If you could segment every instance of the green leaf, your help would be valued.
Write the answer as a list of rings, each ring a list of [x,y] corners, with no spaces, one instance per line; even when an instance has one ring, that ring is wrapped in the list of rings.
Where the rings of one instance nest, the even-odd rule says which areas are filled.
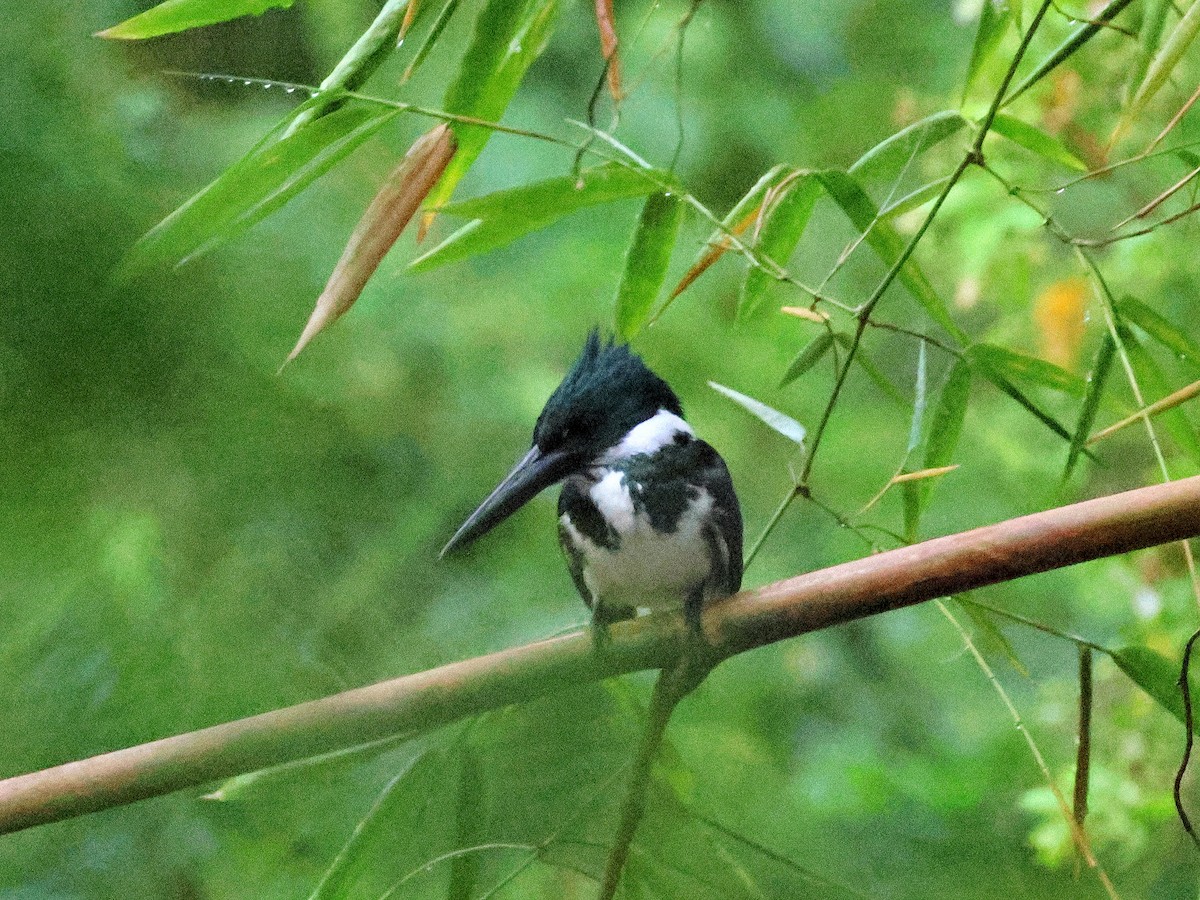
[[[920,444],[923,428],[923,421],[927,403],[927,358],[926,342],[922,340],[919,344],[917,367],[915,379],[913,414],[910,426],[910,433],[906,450],[906,454],[910,453]]]
[[[786,266],[804,231],[821,190],[819,182],[807,175],[798,175],[785,194],[766,210],[765,220],[755,246],[756,250],[782,267]],[[738,305],[738,316],[749,316],[759,305],[766,289],[775,280],[771,274],[758,266],[751,266],[747,271]]]
[[[1180,721],[1184,722],[1184,709],[1178,681],[1180,670],[1178,665],[1150,648],[1141,646],[1128,646],[1115,651],[1107,651],[1119,668],[1151,697]],[[1200,687],[1193,676],[1190,680],[1193,705],[1200,701]],[[1194,718],[1194,726],[1200,725],[1200,714]]]
[[[1154,340],[1194,366],[1200,363],[1200,348],[1188,334],[1141,301],[1131,296],[1126,296],[1116,304],[1116,311],[1121,319],[1137,326],[1147,333]]]
[[[1160,45],[1168,10],[1171,6],[1171,0],[1144,0],[1142,20],[1138,30],[1139,52],[1135,62],[1128,74],[1130,81],[1130,97],[1135,89],[1134,85],[1141,84]]]
[[[741,393],[717,383],[709,381],[709,386],[741,406],[774,430],[795,443],[802,446],[806,433],[804,426],[785,414]]]
[[[443,6],[403,74],[402,81],[407,82],[420,67],[439,38],[459,5],[460,0],[447,0]]]
[[[1083,397],[1085,393],[1085,383],[1080,377],[1046,361],[991,344],[978,344],[968,349],[966,356],[978,366],[1010,378],[1028,381],[1073,396]]]
[[[1049,161],[1060,164],[1077,171],[1088,171],[1087,164],[1066,147],[1061,141],[1038,128],[1006,113],[998,113],[992,123],[991,130],[1000,135]]]
[[[967,596],[955,598],[959,605],[968,615],[976,629],[975,640],[976,645],[984,654],[1002,655],[1019,674],[1028,677],[1029,671],[1020,659],[1011,643],[1000,627],[993,613],[989,610],[970,601]]]
[[[938,112],[918,121],[891,135],[865,153],[849,168],[848,173],[861,180],[870,178],[895,179],[909,164],[912,159],[944,140],[959,132],[969,122],[959,112],[950,110]]]
[[[1149,101],[1173,75],[1180,62],[1200,31],[1200,2],[1193,2],[1150,62],[1145,76],[1127,107],[1118,128],[1118,133],[1139,117],[1140,112]]]
[[[880,220],[875,204],[854,179],[844,172],[833,170],[826,170],[816,174],[825,189],[859,231],[865,235],[865,240],[886,265],[892,266],[900,256],[907,243],[888,222]],[[951,318],[946,306],[915,261],[910,258],[897,274],[900,281],[925,309],[932,319],[960,343],[968,343],[968,337]]]
[[[671,184],[670,176],[609,163],[583,172],[578,176],[563,176],[445,206],[442,212],[471,219],[464,227],[412,262],[409,267],[415,271],[424,271],[446,263],[489,251],[549,225],[570,214],[591,206],[662,192],[662,183]]]
[[[933,412],[926,447],[923,469],[941,468],[950,464],[957,446],[965,419],[971,389],[972,371],[967,359],[959,358],[952,367],[943,386],[936,406]],[[920,483],[921,489],[922,507],[926,507],[933,484],[927,479]]]
[[[1149,402],[1154,398],[1164,397],[1172,392],[1172,386],[1160,368],[1133,333],[1125,325],[1119,325],[1118,332],[1137,378],[1144,398]],[[1200,441],[1183,409],[1176,407],[1160,413],[1158,419],[1174,441],[1195,463],[1200,464]]]
[[[814,366],[827,353],[834,343],[834,333],[825,329],[807,344],[789,366],[779,385],[782,388],[798,378]]]
[[[971,88],[980,71],[990,59],[1003,38],[1005,32],[1013,19],[1013,14],[1007,0],[984,0],[964,84],[964,98]]]
[[[117,39],[144,39],[226,21],[248,15],[259,15],[272,8],[288,8],[295,0],[167,0],[162,3],[109,28],[97,33],[98,37]]]
[[[136,243],[121,270],[127,275],[157,264],[189,262],[276,211],[398,115],[398,111],[353,106],[342,108],[312,122],[284,139],[270,143],[269,136],[202,190],[160,222]]]
[[[499,121],[527,70],[544,49],[553,30],[558,9],[558,0],[488,0],[477,17],[472,42],[463,59],[457,77],[447,90],[443,106],[448,113],[491,121]],[[449,199],[461,178],[476,159],[491,136],[491,130],[485,127],[457,123],[453,126],[459,149],[427,203],[430,208],[436,208]]]
[[[1086,391],[1078,422],[1072,438],[1063,477],[1064,481],[1069,478],[1085,446],[1091,431],[1115,353],[1115,345],[1110,335],[1106,334],[1087,378]]]
[[[893,219],[922,206],[938,197],[945,188],[949,177],[942,177],[918,187],[909,193],[889,203],[880,210],[879,217],[885,220]]]
[[[647,320],[665,278],[677,236],[682,215],[682,204],[669,193],[654,193],[647,198],[633,240],[626,257],[624,272],[617,296],[616,309],[616,333],[621,340],[628,341],[640,330]]]
[[[1004,99],[1005,107],[1069,58],[1093,37],[1100,32],[1121,12],[1134,0],[1111,0],[1106,6],[1094,14],[1086,23],[1076,30],[1048,57],[1016,87],[1012,89]]]

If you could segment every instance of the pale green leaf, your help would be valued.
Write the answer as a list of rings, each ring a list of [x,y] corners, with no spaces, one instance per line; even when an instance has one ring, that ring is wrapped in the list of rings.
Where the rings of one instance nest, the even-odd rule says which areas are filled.
[[[798,175],[782,197],[776,200],[765,211],[765,220],[754,246],[757,252],[782,267],[786,266],[804,231],[821,190],[820,183],[809,175]],[[751,266],[747,271],[738,305],[738,316],[745,316],[753,313],[760,303],[767,288],[775,279],[769,272],[757,266]]]
[[[797,444],[802,445],[806,434],[805,427],[789,416],[748,396],[710,380],[709,386],[738,404],[772,429]]]
[[[683,207],[676,197],[666,193],[656,193],[647,198],[631,245],[626,257],[624,272],[617,296],[616,307],[616,333],[621,340],[628,341],[639,331],[648,319],[664,280],[678,233]]]
[[[133,248],[122,269],[128,274],[154,265],[187,262],[255,224],[285,204],[398,115],[398,111],[347,106],[319,118],[287,137],[273,143],[266,139],[142,237]]]
[[[1062,165],[1077,171],[1087,171],[1088,165],[1065,146],[1058,138],[1048,134],[1040,129],[1006,113],[998,113],[992,123],[992,131],[1000,135],[1049,161]]]
[[[573,175],[555,178],[445,206],[441,212],[470,219],[467,224],[410,264],[413,270],[422,271],[500,247],[526,234],[546,227],[568,215],[588,207],[661,192],[663,183],[671,184],[670,176],[664,173],[648,172],[610,163]]]
[[[258,15],[272,8],[288,8],[295,0],[167,0],[162,3],[96,34],[100,37],[118,39],[145,39],[226,21],[249,15]]]
[[[798,378],[814,366],[819,360],[823,358],[833,345],[834,341],[834,334],[825,329],[804,347],[790,365],[780,382],[780,387],[785,386]]]

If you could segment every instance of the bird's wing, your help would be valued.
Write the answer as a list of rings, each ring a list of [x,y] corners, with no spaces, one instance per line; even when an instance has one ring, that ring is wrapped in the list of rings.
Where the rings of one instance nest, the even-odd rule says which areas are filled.
[[[713,570],[710,577],[712,597],[732,595],[740,589],[743,571],[743,522],[739,503],[728,468],[716,450],[705,444],[708,450],[706,464],[703,469],[703,486],[713,498],[713,525],[705,532],[713,562]]]

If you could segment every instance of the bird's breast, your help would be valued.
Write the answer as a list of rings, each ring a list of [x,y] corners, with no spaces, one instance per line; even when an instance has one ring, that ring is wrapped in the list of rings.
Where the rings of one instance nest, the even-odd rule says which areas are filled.
[[[678,606],[707,579],[713,562],[703,528],[713,506],[713,498],[702,486],[675,481],[670,496],[665,501],[659,486],[641,481],[628,472],[616,468],[596,470],[566,485],[560,511],[560,531],[566,550],[581,560],[582,577],[594,601],[659,609]]]

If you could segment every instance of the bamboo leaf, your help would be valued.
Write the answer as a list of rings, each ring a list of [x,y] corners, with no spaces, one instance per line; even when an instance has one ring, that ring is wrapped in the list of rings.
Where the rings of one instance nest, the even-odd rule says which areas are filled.
[[[922,340],[919,344],[917,367],[914,392],[913,415],[911,422],[909,439],[906,449],[906,454],[911,452],[920,444],[923,428],[923,421],[927,403],[927,358],[926,342]]]
[[[1088,171],[1088,165],[1065,146],[1061,141],[1038,128],[1006,113],[998,113],[993,120],[991,130],[1000,135],[1051,162],[1057,163],[1077,171]]]
[[[972,602],[965,596],[956,599],[959,605],[967,614],[976,630],[975,642],[985,654],[989,653],[1003,656],[1016,671],[1027,678],[1030,672],[1020,659],[1011,643],[1001,628],[993,613],[989,610]]]
[[[1195,366],[1200,363],[1200,348],[1187,333],[1141,301],[1131,296],[1127,296],[1118,302],[1116,310],[1121,319],[1138,327],[1147,333],[1150,337],[1182,359]]]
[[[972,370],[967,360],[960,358],[955,363],[948,374],[933,412],[927,440],[924,461],[924,469],[941,469],[949,465],[954,455],[961,433],[968,407],[972,378]],[[922,507],[927,506],[932,483],[921,485]]]
[[[834,334],[828,330],[824,330],[804,347],[790,365],[780,383],[781,388],[794,381],[814,366],[827,353],[834,343]]]
[[[1111,1],[1084,24],[1077,29],[1048,57],[1016,87],[1012,89],[1004,99],[1004,106],[1009,104],[1073,55],[1098,33],[1102,31],[1121,12],[1134,0],[1109,0]]]
[[[1086,391],[1078,422],[1072,438],[1063,475],[1064,480],[1069,478],[1088,440],[1103,393],[1115,354],[1115,345],[1110,335],[1106,334],[1087,378]]]
[[[941,194],[948,180],[947,176],[927,183],[915,189],[904,196],[893,201],[881,209],[879,215],[881,219],[888,220],[894,219],[931,201]]]
[[[399,165],[393,169],[354,230],[298,341],[286,359],[292,361],[318,333],[347,311],[360,295],[367,282],[444,170],[455,152],[454,136],[443,123],[415,141]]]
[[[1013,379],[1025,380],[1073,396],[1083,397],[1085,393],[1085,384],[1081,378],[1052,363],[991,344],[978,344],[967,350],[967,357],[978,366]]]
[[[1184,719],[1183,701],[1178,682],[1180,672],[1178,665],[1150,648],[1136,645],[1107,652],[1121,670],[1153,699],[1182,723]],[[1194,699],[1199,695],[1197,680],[1193,678],[1192,695]],[[1200,725],[1200,716],[1196,721]]]
[[[907,244],[890,223],[880,220],[875,204],[854,179],[844,172],[833,170],[826,170],[816,174],[825,189],[859,231],[865,235],[866,242],[887,265],[895,264]],[[952,319],[945,304],[914,260],[909,259],[899,272],[898,278],[937,324],[962,343],[967,343],[967,336]]]
[[[647,197],[633,240],[626,257],[624,272],[617,296],[616,309],[616,331],[621,340],[629,341],[646,323],[663,283],[675,244],[682,215],[682,204],[669,193],[656,193]]]
[[[849,168],[848,173],[861,180],[870,178],[893,179],[908,165],[910,160],[957,133],[969,122],[956,110],[939,111],[891,135],[865,153]]]
[[[447,263],[492,250],[529,233],[546,227],[570,214],[591,206],[648,195],[662,190],[662,182],[670,183],[670,177],[663,173],[650,173],[612,163],[586,170],[578,176],[563,176],[445,206],[443,212],[470,219],[467,225],[412,262],[409,267],[415,271],[425,271]]]
[[[1130,97],[1136,89],[1135,85],[1141,84],[1160,45],[1168,10],[1172,5],[1171,0],[1144,0],[1142,19],[1138,32],[1139,52],[1129,75],[1130,81]]]
[[[446,0],[425,37],[415,53],[412,60],[405,69],[401,80],[406,83],[420,67],[439,38],[459,5],[460,0]]]
[[[775,184],[786,169],[784,165],[776,165],[766,172],[735,205],[722,221],[722,228],[714,231],[696,257],[689,269],[672,292],[671,297],[676,297],[685,290],[726,252],[731,245],[727,231],[740,236],[756,221],[764,197],[768,189]]]
[[[964,84],[964,97],[970,90],[980,71],[990,59],[1003,38],[1005,32],[1013,20],[1013,12],[1006,0],[984,0]]]
[[[1200,31],[1200,0],[1194,0],[1150,62],[1145,76],[1128,105],[1116,132],[1119,136],[1135,120],[1146,105],[1169,79]]]
[[[783,195],[765,210],[765,220],[755,246],[758,252],[781,266],[786,266],[804,231],[821,190],[820,183],[809,175],[799,175]],[[751,266],[747,271],[738,305],[738,316],[748,316],[757,309],[767,287],[775,280],[771,274],[758,266]]]
[[[443,106],[448,113],[490,121],[499,121],[528,68],[545,48],[553,29],[558,9],[558,0],[488,0],[477,17],[472,42],[463,59],[457,77],[447,90]],[[428,205],[433,208],[443,205],[453,193],[458,183],[491,137],[491,130],[482,126],[455,124],[453,128],[460,149],[429,199]]]
[[[344,107],[306,125],[295,133],[276,142],[263,141],[206,187],[155,226],[135,244],[121,269],[125,275],[159,264],[188,262],[255,224],[285,204],[398,115],[398,111]]]
[[[1160,368],[1133,333],[1123,325],[1119,325],[1120,337],[1135,372],[1144,396],[1163,397],[1171,392],[1170,383]],[[1161,412],[1159,419],[1176,444],[1196,463],[1200,465],[1200,440],[1183,410],[1177,407]]]
[[[769,427],[795,443],[802,446],[806,433],[805,427],[789,416],[748,396],[710,380],[709,386],[741,406]]]
[[[142,39],[169,34],[226,21],[248,15],[259,15],[272,8],[289,8],[295,0],[167,0],[162,3],[109,28],[96,33],[98,37],[113,39]]]

